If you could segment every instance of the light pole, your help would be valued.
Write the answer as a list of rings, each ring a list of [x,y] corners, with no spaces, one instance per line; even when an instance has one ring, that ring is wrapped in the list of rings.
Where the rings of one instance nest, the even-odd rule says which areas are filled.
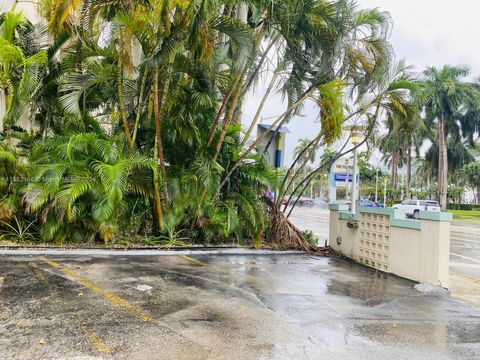
[[[351,131],[352,131],[351,139],[353,146],[354,144],[353,157],[353,175],[352,180],[351,203],[351,211],[354,215],[356,212],[357,188],[357,150],[356,146],[360,143],[360,137],[358,133],[356,128],[352,127]]]
[[[357,147],[360,143],[361,134],[359,133],[366,130],[366,126],[362,125],[353,125],[351,126],[346,126],[344,129],[351,132],[351,140],[354,147],[353,152],[353,176],[352,180],[351,203],[351,211],[354,215],[356,211],[357,187]],[[348,174],[347,179],[348,181]]]
[[[387,180],[385,177],[384,182],[384,199],[383,203],[385,209],[386,207],[386,202],[387,186]]]

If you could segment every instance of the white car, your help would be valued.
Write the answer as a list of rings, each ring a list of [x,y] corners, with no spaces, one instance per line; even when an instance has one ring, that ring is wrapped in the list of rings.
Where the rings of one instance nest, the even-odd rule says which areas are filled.
[[[437,201],[427,200],[416,200],[408,199],[410,200],[405,200],[400,204],[395,204],[392,208],[397,209],[404,210],[408,217],[412,217],[416,219],[420,219],[420,211],[430,211],[441,212],[441,207]]]

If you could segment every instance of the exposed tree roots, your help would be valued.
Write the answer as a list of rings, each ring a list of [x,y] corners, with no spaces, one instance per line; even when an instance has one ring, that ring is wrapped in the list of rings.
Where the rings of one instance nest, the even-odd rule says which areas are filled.
[[[292,249],[305,251],[309,253],[315,253],[319,250],[310,244],[303,236],[300,230],[291,223],[285,216],[283,212],[281,212],[269,198],[265,198],[265,201],[268,206],[271,217],[271,225],[266,235],[266,243],[275,247],[287,249]]]

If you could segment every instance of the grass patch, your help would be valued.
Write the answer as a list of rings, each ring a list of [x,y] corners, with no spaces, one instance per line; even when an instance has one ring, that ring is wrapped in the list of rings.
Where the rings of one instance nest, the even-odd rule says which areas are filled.
[[[480,210],[449,210],[450,213],[452,213],[455,220],[475,220],[480,221]]]

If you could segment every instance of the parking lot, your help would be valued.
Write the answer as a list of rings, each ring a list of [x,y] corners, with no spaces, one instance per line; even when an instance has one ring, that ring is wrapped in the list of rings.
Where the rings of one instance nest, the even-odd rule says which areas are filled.
[[[313,257],[302,254],[283,254],[253,251],[173,253],[141,251],[129,252],[88,250],[0,252],[0,359],[7,359],[347,359],[467,359],[480,358],[480,243],[478,225],[470,223],[453,223],[452,227],[451,252],[451,292],[431,287],[417,287],[411,282],[376,272],[344,260]],[[310,229],[322,240],[328,237],[328,210],[299,208],[295,211],[292,219],[298,226]]]
[[[5,359],[97,359],[104,358],[127,359],[383,359],[471,359],[480,357],[480,310],[453,300],[445,290],[415,289],[410,281],[384,275],[344,260],[312,257],[306,255],[226,254],[158,256],[139,256],[72,253],[55,255],[2,255],[0,265],[1,282],[0,293],[0,358]]]

